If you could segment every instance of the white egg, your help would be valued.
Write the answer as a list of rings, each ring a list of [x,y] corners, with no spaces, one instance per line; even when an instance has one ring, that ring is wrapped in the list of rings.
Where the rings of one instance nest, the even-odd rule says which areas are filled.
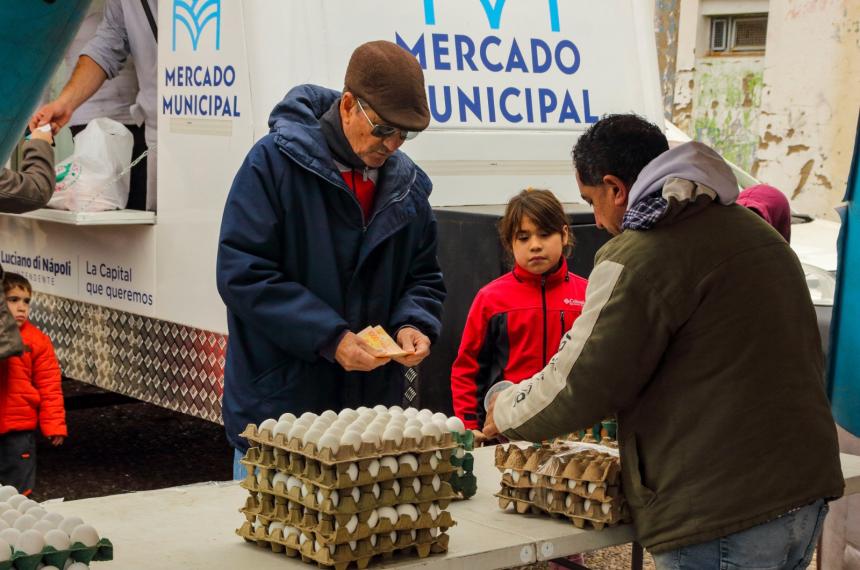
[[[346,473],[350,481],[356,481],[359,473],[358,466],[356,463],[350,463],[347,468]]]
[[[398,416],[392,416],[389,421],[389,425],[396,425],[402,427],[408,422],[408,418],[402,414]]]
[[[350,408],[344,408],[338,415],[339,418],[344,418],[351,422],[358,418],[358,413],[354,410]]]
[[[324,433],[324,428],[318,427],[313,427],[307,431],[303,439],[304,443],[318,445],[319,442]]]
[[[299,543],[300,545],[304,545],[308,540],[308,536],[303,533],[299,535]]]
[[[550,505],[552,504],[554,500],[554,496],[553,492],[549,491],[546,496],[546,503]]]
[[[17,510],[17,507],[23,502],[29,500],[25,496],[17,494],[7,498],[6,502],[13,508]]]
[[[297,422],[296,421],[290,429],[288,433],[288,439],[291,440],[295,438],[303,438],[308,429],[307,425]]]
[[[381,489],[378,483],[374,483],[372,487],[371,488],[371,492],[373,495],[375,499],[379,499],[381,493]]]
[[[585,512],[589,511],[592,503],[591,500],[587,499],[586,499],[583,504],[583,508]]]
[[[17,489],[14,487],[9,485],[5,485],[0,488],[0,501],[5,502],[9,498],[18,494]]]
[[[45,544],[54,548],[59,551],[68,549],[71,543],[69,535],[61,530],[57,529],[53,529],[44,533]]]
[[[376,547],[378,539],[376,534],[372,534],[374,535],[370,535],[369,540],[372,546],[375,547]]]
[[[330,432],[332,431],[327,431],[319,440],[318,445],[318,449],[329,449],[334,455],[338,452],[340,445],[340,440],[341,434]]]
[[[415,478],[412,483],[413,490],[417,496],[420,492],[421,488],[421,483],[419,479]]]
[[[281,414],[281,415],[278,419],[279,422],[285,421],[291,423],[295,422],[297,418],[294,414],[287,412],[288,413]]]
[[[393,543],[395,543],[397,540],[397,533],[396,531],[392,531],[389,535],[389,540]]]
[[[519,471],[512,471],[511,474],[512,481],[516,484],[520,480],[521,474]]]
[[[587,488],[587,492],[588,494],[592,494],[595,492],[598,487],[599,486],[595,483],[593,482],[589,482]]]
[[[6,543],[14,545],[22,532],[14,528],[9,528],[4,530],[0,531],[0,539],[4,540]]]
[[[10,528],[10,526],[6,521],[1,518],[0,519],[0,530],[4,530],[5,529]],[[46,521],[39,521],[40,523]],[[46,523],[49,524],[51,523]]]
[[[395,480],[394,480],[392,484],[392,490],[395,496],[399,496],[401,491],[401,487],[399,481]]]
[[[354,551],[356,550],[358,545],[357,541],[351,541],[348,543],[351,550]]]
[[[333,410],[326,410],[319,416],[326,419],[330,421],[335,421],[338,417],[338,413]]]
[[[285,527],[285,523],[280,521],[272,521],[268,526],[267,531],[270,536],[277,530],[281,530],[282,532]]]
[[[388,408],[389,413],[393,415],[397,414],[398,415],[402,415],[404,412],[403,408],[398,405],[393,405]]]
[[[402,466],[410,466],[414,472],[418,470],[418,462],[417,457],[413,454],[407,453],[402,455],[398,459],[398,463]]]
[[[403,415],[407,417],[408,418],[413,418],[417,416],[419,412],[416,408],[412,407],[409,407],[403,411]]]
[[[345,430],[345,432],[355,432],[361,435],[365,431],[366,427],[362,422],[354,422],[348,426]]]
[[[410,531],[410,535],[413,542],[416,541],[417,537],[417,532],[414,528]]]
[[[436,456],[435,454],[430,456],[429,460],[429,464],[432,470],[436,470],[439,464],[439,460]]]
[[[281,433],[285,438],[288,437],[290,430],[294,424],[288,421],[279,421],[275,426],[272,431],[273,438]]]
[[[38,506],[37,502],[30,499],[26,499],[18,504],[17,509],[20,513],[27,513],[27,511],[33,508]]]
[[[4,501],[0,501],[0,514],[1,514],[9,510],[16,510],[13,507]]]
[[[417,508],[412,504],[401,504],[396,507],[396,511],[399,517],[404,515],[409,518],[413,522],[417,520],[419,515]]]
[[[330,426],[332,422],[320,417],[311,424],[309,430],[314,429],[324,431]]]
[[[392,456],[385,456],[380,459],[380,467],[387,467],[391,471],[392,475],[396,475],[399,471],[399,464],[396,458]]]
[[[304,498],[308,496],[313,494],[313,487],[310,483],[304,482],[301,487],[301,496]]]
[[[404,430],[403,435],[405,439],[409,439],[420,440],[422,436],[421,429],[417,427],[413,426],[412,427],[408,427]]]
[[[286,483],[287,493],[294,489],[301,489],[302,485],[302,481],[294,476],[288,476]]]
[[[376,527],[379,521],[379,515],[375,509],[371,510],[366,523],[369,528],[372,529]]]
[[[446,415],[440,412],[437,412],[432,415],[433,422],[437,422],[436,421],[446,422],[448,418]]]
[[[601,510],[604,515],[606,515],[610,513],[611,509],[611,503],[602,503],[601,506]]]
[[[373,407],[373,410],[378,413],[388,412],[389,409],[385,406],[380,404]]]
[[[432,480],[432,487],[434,491],[434,492],[438,493],[440,491],[441,487],[441,479],[438,475],[434,475],[433,479]]]
[[[362,443],[366,443],[370,444],[375,447],[379,447],[381,444],[381,439],[380,434],[374,431],[365,431],[361,436]]]
[[[367,471],[372,478],[376,478],[378,475],[380,467],[380,462],[376,459],[372,459],[369,463],[367,467]]]
[[[440,529],[437,527],[431,527],[429,530],[431,537],[434,538],[438,537],[440,533]]]
[[[371,410],[369,408],[365,406],[361,406],[357,408],[356,407],[356,412],[357,412],[361,415]]]
[[[53,522],[58,526],[63,519],[62,515],[58,513],[52,512],[48,512],[43,518],[43,520],[47,520]]]
[[[39,531],[43,535],[49,531],[56,528],[56,524],[49,521],[43,520],[38,520],[32,529]],[[2,523],[1,526],[6,523]]]
[[[322,489],[319,489],[316,494],[316,502],[318,506],[322,505],[325,499]]]
[[[461,419],[455,416],[449,417],[446,423],[448,431],[455,432],[461,435],[465,433],[465,427]]]
[[[573,498],[571,495],[567,495],[567,497],[565,499],[565,508],[568,509],[569,509],[573,502]]]
[[[358,525],[358,519],[357,515],[353,515],[348,521],[345,526],[348,532],[351,534],[355,533]]]
[[[576,488],[577,484],[577,482],[575,480],[571,479],[567,481],[567,487],[569,490],[573,490]]]
[[[96,530],[90,525],[82,524],[75,527],[70,536],[71,543],[74,544],[79,542],[89,547],[95,546],[99,540],[99,536]]]
[[[22,532],[15,544],[14,549],[16,551],[22,552],[28,555],[33,555],[41,552],[45,545],[44,539],[41,533],[35,530],[30,529]]]
[[[275,419],[270,418],[265,420],[259,424],[258,431],[261,432],[267,430],[271,431],[276,426],[277,422]]]
[[[5,562],[11,559],[12,551],[12,547],[4,540],[0,539],[0,562]]]
[[[435,521],[439,517],[441,510],[438,504],[434,502],[430,504],[428,511],[431,519]]]
[[[421,429],[422,436],[429,436],[434,439],[438,439],[442,436],[443,432],[433,423],[426,423]]]
[[[445,420],[440,420],[434,419],[433,422],[441,433],[444,433],[448,431],[447,425]]]
[[[292,526],[286,525],[283,531],[282,531],[284,538],[291,535],[300,535],[300,530],[297,528]]]
[[[31,529],[36,523],[38,519],[27,514],[21,514],[12,526],[17,529],[21,531],[25,531]]]
[[[414,427],[419,429],[419,430],[424,426],[423,422],[416,418],[411,418],[405,422],[405,428],[409,428]]]
[[[266,481],[266,475],[265,471],[260,468],[255,468],[254,470],[258,484],[262,484],[265,479]]]
[[[23,516],[21,513],[14,509],[11,509],[1,514],[0,515],[0,519],[4,520],[10,526],[14,524],[18,517]]]
[[[533,488],[529,490],[528,496],[528,500],[533,502],[535,498],[536,494],[536,489]]]
[[[315,420],[318,416],[314,413],[309,411],[308,412],[304,412],[299,418],[300,420],[305,421],[311,421]]]
[[[539,475],[535,472],[531,472],[529,475],[529,480],[532,485],[536,485],[537,484],[539,479]]]
[[[361,498],[361,493],[359,488],[357,487],[353,487],[351,493],[353,500],[356,504],[358,504]]]
[[[403,430],[396,426],[389,426],[385,431],[382,436],[382,440],[385,442],[393,442],[398,446],[402,445],[403,437]]]
[[[336,509],[339,503],[339,494],[337,490],[332,490],[330,494],[329,493],[329,498],[331,501],[333,507]]]
[[[359,432],[351,431],[346,431],[341,438],[340,445],[344,447],[350,446],[356,451],[360,450],[361,444],[361,436]]]
[[[387,518],[392,524],[396,524],[398,517],[397,511],[391,507],[380,507],[377,509],[377,513],[380,519]]]

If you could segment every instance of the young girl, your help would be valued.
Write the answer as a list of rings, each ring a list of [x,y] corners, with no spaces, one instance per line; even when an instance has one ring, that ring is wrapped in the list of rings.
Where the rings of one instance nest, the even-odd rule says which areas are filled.
[[[557,351],[561,338],[580,314],[584,302],[587,280],[568,271],[565,252],[572,249],[572,238],[562,205],[549,190],[526,189],[511,199],[499,224],[499,234],[504,248],[512,254],[515,262],[513,270],[483,287],[478,293],[469,312],[457,357],[452,368],[451,383],[455,413],[469,429],[481,430],[485,418],[483,397],[492,385],[502,380],[518,383],[540,371]]]

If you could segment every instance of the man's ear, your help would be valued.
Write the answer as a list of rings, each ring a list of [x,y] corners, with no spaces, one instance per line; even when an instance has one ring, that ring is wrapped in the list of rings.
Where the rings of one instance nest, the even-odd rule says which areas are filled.
[[[351,92],[345,91],[342,95],[339,107],[339,111],[342,123],[345,125],[349,123],[353,110],[356,106],[356,98]]]
[[[610,189],[612,193],[613,205],[620,207],[626,207],[628,203],[629,193],[630,189],[625,182],[616,176],[612,175],[605,175],[602,180]]]

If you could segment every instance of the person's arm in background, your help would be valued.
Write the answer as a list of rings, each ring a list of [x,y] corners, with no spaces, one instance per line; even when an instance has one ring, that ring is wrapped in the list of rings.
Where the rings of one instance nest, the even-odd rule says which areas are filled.
[[[7,169],[0,170],[0,212],[21,213],[37,209],[45,206],[53,194],[55,187],[54,151],[51,145],[52,139],[50,132],[34,131],[31,136],[31,140],[27,141],[23,144],[23,156],[20,171],[15,171]]]
[[[121,2],[117,0],[108,0],[105,6],[104,17],[95,35],[83,50],[71,77],[55,100],[39,108],[30,119],[31,132],[41,125],[51,123],[54,134],[67,123],[76,109],[99,89],[105,80],[115,77],[119,73],[130,53],[130,47]]]
[[[484,314],[483,293],[479,291],[472,303],[463,332],[457,356],[452,366],[450,379],[454,412],[463,422],[467,429],[480,430],[483,423],[483,416],[480,412],[482,395],[489,387],[489,364],[492,358],[493,347],[487,339],[488,316]]]
[[[46,335],[43,343],[33,347],[33,383],[40,394],[39,417],[39,423],[43,435],[49,439],[54,446],[61,445],[67,435],[67,429],[62,388],[61,369],[50,340]]]

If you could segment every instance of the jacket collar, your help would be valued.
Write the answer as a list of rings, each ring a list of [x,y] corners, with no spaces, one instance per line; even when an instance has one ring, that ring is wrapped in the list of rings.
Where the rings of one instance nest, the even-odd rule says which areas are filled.
[[[515,263],[512,273],[516,279],[520,282],[532,284],[540,286],[545,278],[545,285],[555,285],[563,281],[569,280],[569,273],[566,259],[562,258],[557,267],[541,275],[534,274],[521,267]]]

